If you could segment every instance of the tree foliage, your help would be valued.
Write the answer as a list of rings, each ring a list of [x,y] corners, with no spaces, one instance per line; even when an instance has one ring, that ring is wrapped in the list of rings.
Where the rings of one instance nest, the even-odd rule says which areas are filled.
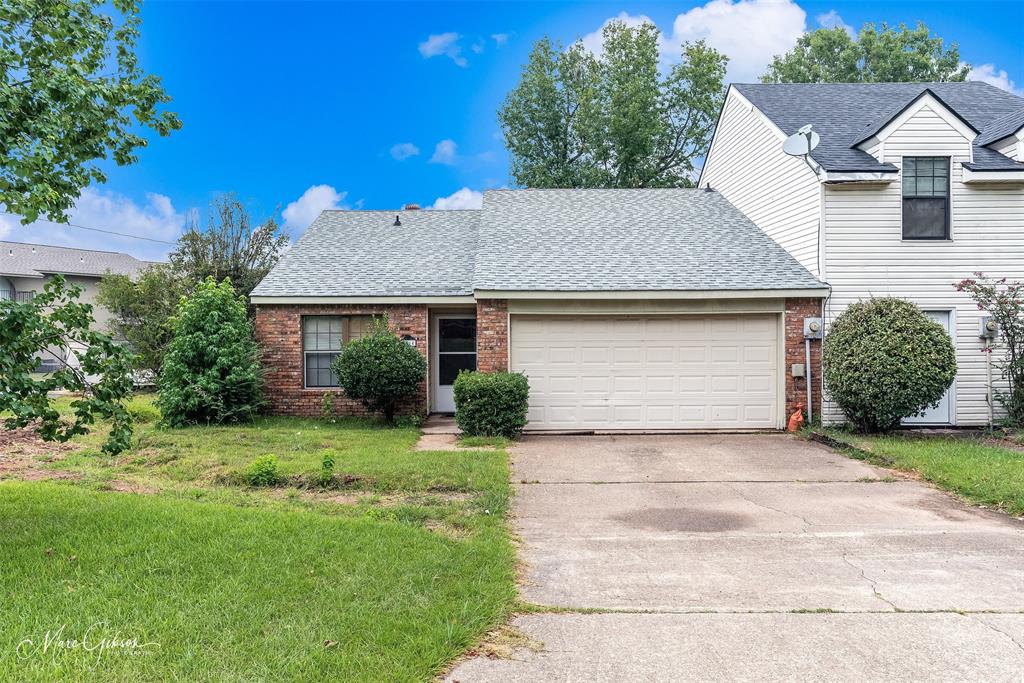
[[[335,360],[332,366],[341,387],[349,398],[360,401],[369,409],[381,413],[389,424],[393,423],[399,400],[414,394],[426,375],[426,361],[420,352],[400,339],[389,329],[387,317],[377,317],[374,321],[369,334],[348,344]]]
[[[957,290],[969,294],[979,308],[989,314],[998,327],[997,340],[985,352],[990,353],[998,352],[1002,355],[994,362],[1006,384],[1006,391],[998,390],[994,393],[1006,411],[1005,420],[1010,427],[1024,427],[1024,282],[1009,280],[1005,278],[988,278],[978,271],[973,278],[967,278],[954,285]]]
[[[603,53],[595,56],[578,41],[565,50],[545,38],[535,43],[517,86],[507,96],[498,114],[511,160],[511,172],[516,184],[526,187],[677,187],[692,185],[694,161],[705,153],[723,100],[727,58],[701,41],[682,45],[681,61],[661,71],[659,59],[659,30],[650,23],[631,28],[622,22],[610,22],[603,31]]]
[[[173,338],[164,359],[159,381],[158,405],[165,423],[172,426],[248,421],[255,417],[263,403],[262,389],[263,385],[258,346],[255,341],[244,298],[237,296],[228,278],[218,283],[211,277],[200,283],[190,296],[182,298],[172,324]]]
[[[97,303],[107,309],[112,315],[109,326],[112,333],[128,342],[136,355],[136,368],[158,375],[165,354],[172,338],[171,318],[175,315],[181,297],[191,290],[191,283],[187,283],[166,265],[156,264],[144,270],[134,278],[123,274],[107,273],[99,283]]]
[[[130,447],[133,423],[124,403],[132,394],[131,353],[113,342],[110,336],[93,330],[92,305],[78,301],[82,288],[66,284],[62,276],[56,275],[44,285],[42,292],[26,302],[0,301],[0,414],[6,413],[5,427],[11,429],[38,423],[37,430],[44,440],[64,442],[77,435],[87,433],[97,419],[109,420],[112,428],[102,448],[104,452],[116,454]],[[66,422],[51,404],[49,393],[61,389],[83,393],[71,402],[74,419]],[[48,355],[61,362],[60,369],[40,378],[33,374],[41,357]],[[74,368],[59,350],[74,349],[78,363]]]
[[[803,34],[789,53],[775,56],[761,80],[766,83],[844,83],[964,81],[971,67],[961,63],[957,44],[952,42],[947,50],[942,38],[933,35],[922,21],[912,29],[901,23],[896,29],[883,22],[879,29],[872,23],[865,23],[855,38],[841,27],[820,29]]]
[[[218,281],[228,277],[236,291],[246,297],[277,263],[289,242],[288,236],[281,231],[272,217],[255,227],[246,208],[232,193],[217,197],[211,204],[209,221],[204,231],[195,219],[178,241],[177,247],[169,256],[171,266],[187,283],[199,283],[210,277]]]
[[[164,136],[182,126],[176,114],[158,109],[170,100],[156,76],[142,73],[135,53],[140,24],[138,0],[114,0],[109,4],[101,0],[0,0],[0,202],[7,210],[21,215],[24,223],[33,222],[42,214],[52,221],[67,221],[66,214],[81,192],[90,182],[102,183],[107,179],[97,162],[111,158],[120,166],[137,162],[136,150],[146,145],[141,129],[149,128]],[[121,16],[110,16],[111,6]]]
[[[863,432],[885,432],[898,426],[903,418],[919,414],[937,405],[953,381],[957,371],[955,348],[944,327],[929,318],[911,302],[895,298],[877,298],[851,305],[835,321],[825,339],[822,360],[826,387],[849,421]]]

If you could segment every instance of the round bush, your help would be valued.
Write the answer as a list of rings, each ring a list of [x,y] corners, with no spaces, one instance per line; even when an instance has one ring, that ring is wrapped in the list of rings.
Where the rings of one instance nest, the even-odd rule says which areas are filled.
[[[376,318],[370,334],[348,344],[332,365],[341,387],[349,398],[361,401],[370,410],[381,412],[388,423],[393,423],[398,401],[416,392],[426,375],[426,361],[420,352],[397,337],[388,327],[386,318]]]
[[[954,346],[943,326],[927,317],[918,307],[907,301],[894,298],[880,298],[854,304],[835,320],[824,342],[823,357],[824,379],[829,393],[843,411],[848,421],[864,432],[883,432],[897,427],[903,418],[920,414],[939,402],[955,377],[957,368]]]
[[[486,373],[462,371],[456,379],[453,388],[456,407],[455,420],[461,431],[468,436],[500,436],[508,438],[517,438],[527,423],[529,385],[526,377],[522,374],[505,372]]]

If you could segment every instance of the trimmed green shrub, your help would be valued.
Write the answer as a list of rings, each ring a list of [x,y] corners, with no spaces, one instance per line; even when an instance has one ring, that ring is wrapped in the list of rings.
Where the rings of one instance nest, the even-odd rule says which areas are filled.
[[[251,463],[245,474],[245,480],[250,486],[257,487],[270,487],[279,484],[282,480],[279,470],[277,458],[273,455],[265,455],[257,458]]]
[[[218,283],[210,278],[199,284],[191,296],[182,298],[172,324],[174,336],[163,361],[157,403],[165,423],[171,426],[205,423],[218,423],[248,421],[255,417],[262,405],[262,374],[259,359],[259,352],[247,314],[244,298],[237,297],[228,279]]]
[[[427,368],[426,361],[418,350],[397,337],[389,328],[386,317],[375,318],[369,334],[348,344],[332,365],[341,387],[349,398],[361,401],[370,410],[381,413],[389,424],[393,424],[398,401],[416,392],[426,375]]]
[[[942,325],[930,319],[914,304],[897,298],[878,298],[852,305],[836,319],[825,339],[823,351],[823,369],[825,382],[830,395],[843,411],[848,421],[863,432],[884,432],[897,427],[903,418],[921,414],[938,403],[955,378],[957,368],[954,345]]]
[[[529,385],[526,377],[522,374],[505,372],[487,373],[464,371],[457,376],[453,389],[456,407],[455,420],[464,435],[515,438],[519,436],[527,423]]]

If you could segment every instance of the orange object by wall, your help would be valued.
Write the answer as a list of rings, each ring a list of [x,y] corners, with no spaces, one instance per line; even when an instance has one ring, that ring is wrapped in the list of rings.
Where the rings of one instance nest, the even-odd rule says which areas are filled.
[[[804,426],[803,406],[801,402],[796,405],[796,410],[790,417],[788,423],[788,432],[797,432]]]

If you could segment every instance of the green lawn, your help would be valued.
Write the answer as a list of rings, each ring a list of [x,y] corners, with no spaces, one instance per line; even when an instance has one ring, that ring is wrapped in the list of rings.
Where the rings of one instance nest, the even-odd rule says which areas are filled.
[[[98,453],[101,434],[81,439],[81,449],[48,462],[41,454],[38,468],[72,474],[75,481],[0,482],[0,680],[428,680],[512,609],[515,559],[504,518],[510,495],[505,451],[415,452],[416,429],[386,429],[366,422],[265,419],[254,425],[161,430],[153,423],[138,425],[138,448],[113,459]],[[296,482],[318,471],[325,452],[334,457],[338,484],[330,489],[250,489],[233,483],[255,457],[273,453]],[[45,645],[46,634],[80,640],[88,634],[91,649],[105,637],[154,644],[141,650],[109,648],[103,651]],[[112,489],[129,487],[149,494],[120,493]]]
[[[939,437],[898,434],[883,436],[866,436],[853,434],[839,430],[824,430],[828,436],[869,453],[869,458],[882,465],[915,472],[928,481],[962,496],[971,502],[999,508],[1012,515],[1024,515],[1024,452],[983,442],[980,437]]]

